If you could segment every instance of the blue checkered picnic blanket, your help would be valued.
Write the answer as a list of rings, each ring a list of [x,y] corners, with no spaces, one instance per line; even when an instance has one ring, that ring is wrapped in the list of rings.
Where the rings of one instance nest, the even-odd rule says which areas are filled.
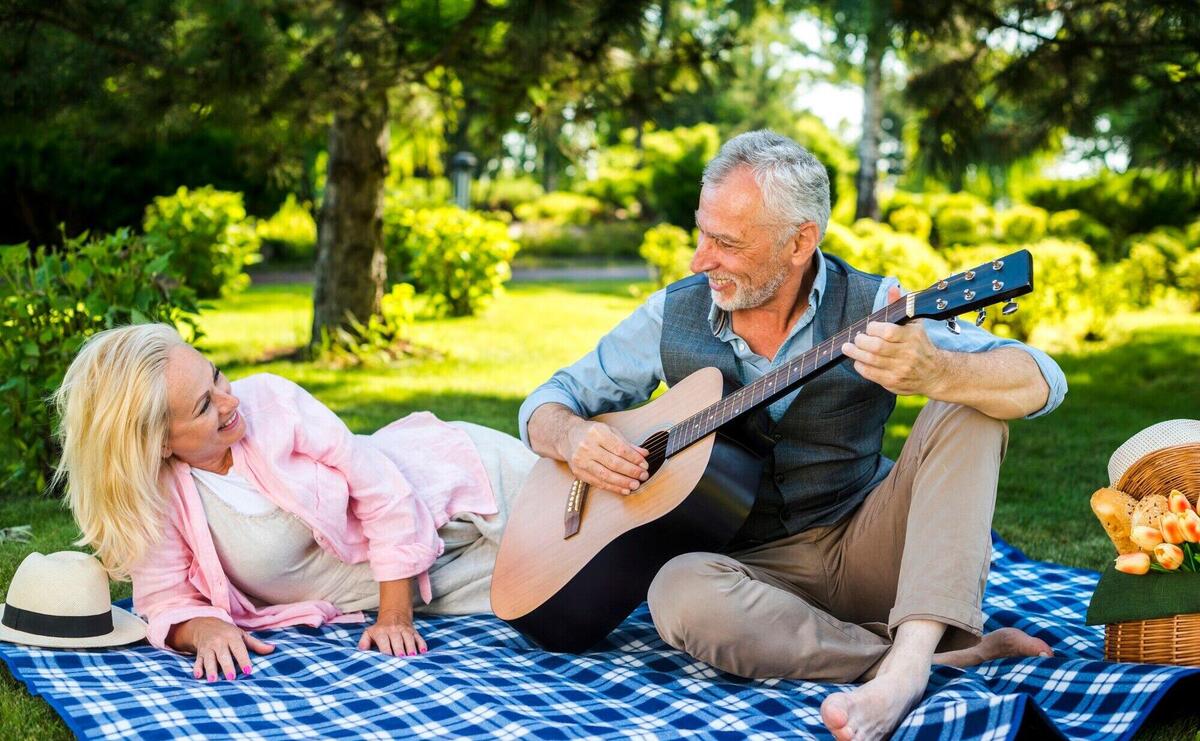
[[[600,738],[826,738],[819,716],[820,702],[837,686],[786,680],[749,681],[723,674],[670,648],[659,639],[643,605],[596,651],[578,657],[542,652],[495,617],[421,617],[419,625],[431,651],[417,658],[396,658],[354,650],[361,627],[349,626],[282,630],[261,634],[279,646],[271,656],[254,658],[254,675],[231,682],[207,683],[191,679],[191,660],[143,645],[122,650],[70,652],[32,649],[0,643],[0,656],[29,690],[51,704],[80,738],[391,738],[395,737]],[[1057,650],[1054,659],[996,660],[970,671],[936,667],[926,697],[897,730],[897,739],[1011,739],[1021,730],[1085,739],[1129,739],[1164,696],[1192,684],[1199,670],[1102,662],[1103,629],[1083,625],[1086,605],[1098,577],[1094,572],[1035,562],[996,537],[985,606],[989,630],[1013,625],[1044,639]]]

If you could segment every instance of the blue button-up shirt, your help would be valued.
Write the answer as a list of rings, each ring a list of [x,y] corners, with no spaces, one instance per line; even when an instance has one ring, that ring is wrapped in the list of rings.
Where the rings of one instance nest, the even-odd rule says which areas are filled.
[[[662,335],[665,289],[653,293],[644,304],[600,340],[596,348],[572,365],[560,370],[528,396],[519,410],[519,429],[522,440],[528,444],[527,423],[537,407],[550,402],[560,403],[584,418],[611,411],[626,409],[647,400],[665,378],[659,350]],[[708,318],[714,335],[733,349],[741,384],[747,384],[813,348],[813,322],[826,286],[826,262],[820,250],[816,250],[817,270],[805,312],[795,323],[772,360],[755,353],[733,329],[730,314],[713,304]],[[1000,338],[968,322],[960,323],[961,334],[954,335],[943,322],[925,322],[926,334],[934,345],[944,350],[960,352],[980,352],[1007,346],[1017,347],[1032,355],[1050,389],[1046,405],[1028,417],[1033,418],[1050,412],[1062,402],[1067,390],[1065,375],[1054,360],[1043,352],[1012,339]],[[873,312],[886,306],[889,288],[900,285],[896,278],[884,278],[875,297]],[[769,416],[778,421],[800,389],[769,405]]]

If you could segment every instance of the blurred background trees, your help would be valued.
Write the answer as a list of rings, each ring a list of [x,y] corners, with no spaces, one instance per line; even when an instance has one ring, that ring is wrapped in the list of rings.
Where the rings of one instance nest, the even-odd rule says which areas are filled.
[[[236,292],[248,283],[246,267],[311,276],[314,303],[309,349],[400,347],[417,301],[428,313],[459,316],[481,311],[511,273],[513,258],[528,265],[633,261],[651,265],[663,281],[686,270],[703,165],[731,135],[771,127],[809,147],[829,169],[835,208],[825,247],[868,269],[898,274],[910,288],[997,252],[1028,247],[1039,264],[1038,310],[996,331],[1079,342],[1104,336],[1107,317],[1124,307],[1200,306],[1200,12],[1190,0],[854,0],[256,0],[238,3],[163,0],[0,2],[0,242],[10,276],[4,295],[14,318],[37,304],[63,316],[28,332],[12,323],[13,373],[53,376],[31,353],[65,335],[140,317],[185,315],[201,300]],[[0,387],[15,398],[6,408],[34,409],[43,380]],[[455,154],[471,152],[462,199],[469,212],[453,211]],[[137,270],[116,272],[103,250],[139,256]],[[67,293],[47,288],[60,273],[70,279]],[[143,280],[131,293],[110,281]]]

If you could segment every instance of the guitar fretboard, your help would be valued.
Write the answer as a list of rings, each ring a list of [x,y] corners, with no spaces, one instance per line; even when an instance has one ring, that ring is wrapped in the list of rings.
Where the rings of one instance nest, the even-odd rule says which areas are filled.
[[[858,333],[864,331],[868,323],[874,321],[902,324],[908,321],[905,298],[901,298],[867,317],[845,328],[798,357],[723,398],[718,402],[671,427],[665,456],[669,457],[737,418],[755,411],[775,401],[826,370],[844,357],[840,347]]]

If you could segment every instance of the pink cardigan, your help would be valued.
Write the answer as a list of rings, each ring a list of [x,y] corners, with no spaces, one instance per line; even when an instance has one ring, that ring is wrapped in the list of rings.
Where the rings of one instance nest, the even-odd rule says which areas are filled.
[[[467,435],[427,413],[414,413],[368,436],[354,435],[336,415],[294,382],[269,374],[259,374],[232,383],[247,430],[243,439],[232,447],[233,469],[258,487],[267,498],[311,527],[316,543],[346,563],[368,562],[376,582],[417,576],[422,599],[431,599],[427,570],[445,548],[436,531],[457,513],[495,514],[498,510],[481,458]],[[134,609],[149,620],[149,643],[163,648],[170,627],[195,617],[214,616],[249,630],[363,620],[362,613],[342,614],[328,601],[311,601],[258,608],[229,582],[216,553],[199,495],[187,465],[176,461],[162,475],[168,498],[162,536],[132,570]]]

